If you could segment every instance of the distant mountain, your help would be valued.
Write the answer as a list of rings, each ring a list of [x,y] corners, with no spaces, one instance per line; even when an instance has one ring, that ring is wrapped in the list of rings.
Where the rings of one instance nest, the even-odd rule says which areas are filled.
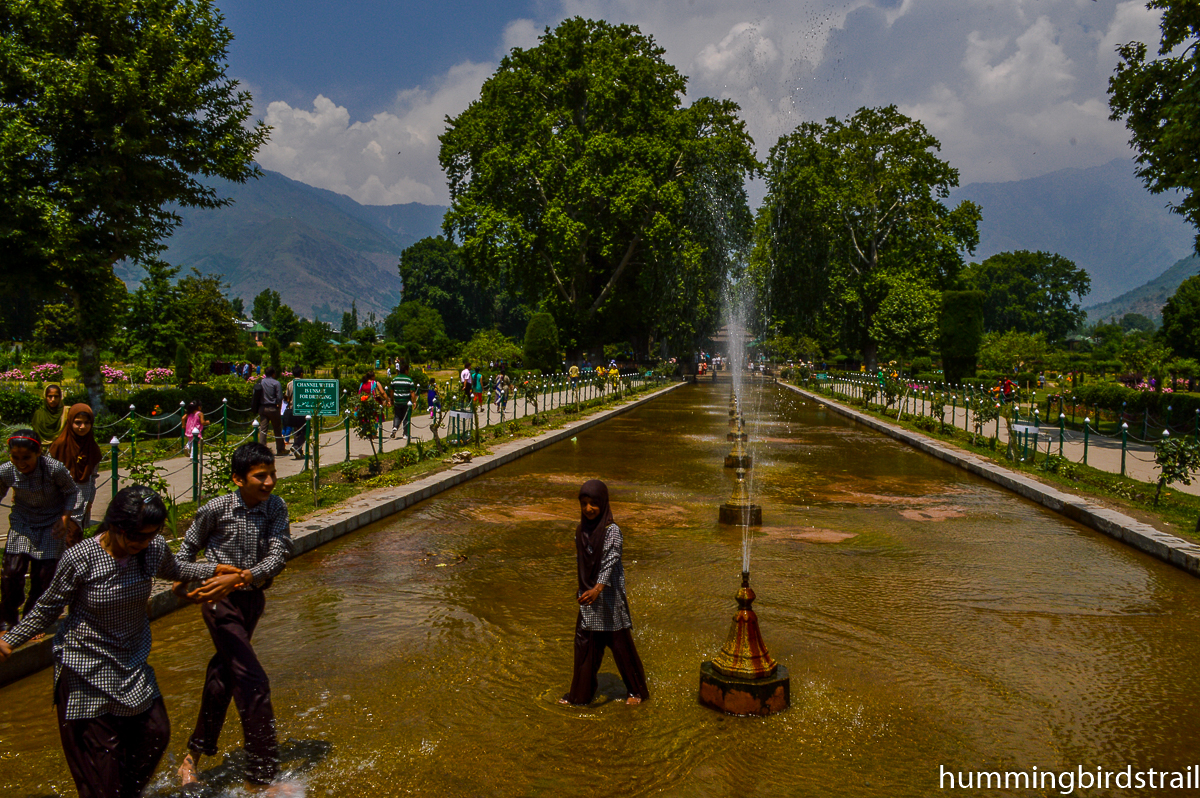
[[[1118,320],[1127,313],[1139,313],[1157,321],[1161,316],[1161,310],[1166,301],[1172,296],[1183,281],[1200,273],[1200,256],[1192,255],[1177,262],[1158,277],[1108,302],[1085,308],[1089,323],[1114,319]]]
[[[230,297],[241,297],[247,305],[266,287],[279,291],[282,300],[302,316],[336,322],[355,301],[361,316],[373,311],[382,318],[400,301],[401,283],[397,267],[400,251],[423,237],[439,234],[445,207],[417,204],[365,206],[332,191],[315,188],[267,170],[260,179],[243,184],[214,181],[218,193],[233,199],[233,205],[216,210],[176,209],[184,221],[169,240],[163,258],[174,265],[220,275],[231,285]],[[142,269],[121,263],[116,272],[131,287],[141,280]]]
[[[1195,231],[1183,218],[1165,209],[1169,196],[1150,194],[1135,175],[1133,161],[1119,158],[1101,166],[1085,169],[1063,169],[1036,178],[1002,183],[971,183],[952,192],[951,201],[971,200],[982,206],[981,241],[973,260],[980,261],[998,252],[1018,250],[1042,250],[1061,254],[1087,270],[1092,279],[1091,291],[1084,302],[1105,302],[1157,277],[1165,267],[1192,253]]]

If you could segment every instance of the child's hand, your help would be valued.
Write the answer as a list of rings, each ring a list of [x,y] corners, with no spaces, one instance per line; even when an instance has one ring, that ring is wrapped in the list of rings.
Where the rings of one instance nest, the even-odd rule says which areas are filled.
[[[583,592],[577,601],[582,605],[589,605],[599,598],[604,586],[599,584],[591,589]]]
[[[0,662],[6,661],[12,654],[13,650],[10,645],[0,639]]]

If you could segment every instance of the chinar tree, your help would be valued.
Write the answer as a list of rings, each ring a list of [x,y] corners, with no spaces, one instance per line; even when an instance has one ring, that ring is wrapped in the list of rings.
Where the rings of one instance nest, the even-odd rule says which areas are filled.
[[[742,183],[757,165],[735,103],[704,98],[684,108],[686,78],[664,60],[664,50],[635,27],[574,18],[544,32],[537,47],[512,50],[482,87],[480,99],[447,123],[439,158],[448,178],[452,204],[443,224],[447,234],[461,241],[463,259],[479,283],[508,286],[524,304],[551,312],[572,359],[583,344],[641,334],[644,349],[653,335],[704,334],[715,325],[719,286],[729,262],[712,233],[717,227],[696,206],[708,202],[736,228],[747,230],[751,221]]]
[[[0,284],[30,286],[68,297],[80,329],[79,369],[94,407],[102,408],[103,385],[98,362],[99,344],[112,333],[113,307],[122,301],[124,289],[112,268],[121,259],[148,264],[164,247],[162,241],[181,221],[168,204],[212,208],[228,203],[200,178],[218,177],[241,182],[257,174],[252,158],[269,133],[264,124],[246,124],[252,112],[251,97],[226,76],[226,54],[232,35],[210,0],[0,0],[0,233]]]
[[[979,207],[967,200],[950,209],[942,201],[958,182],[958,171],[936,156],[940,143],[921,124],[892,107],[861,109],[845,121],[830,117],[825,123],[804,123],[772,147],[766,167],[767,195],[755,227],[756,240],[750,267],[777,320],[797,319],[789,328],[794,333],[835,331],[844,347],[861,351],[868,367],[875,367],[881,343],[905,350],[930,344],[936,335],[940,294],[963,268],[962,251],[971,252],[978,243]]]

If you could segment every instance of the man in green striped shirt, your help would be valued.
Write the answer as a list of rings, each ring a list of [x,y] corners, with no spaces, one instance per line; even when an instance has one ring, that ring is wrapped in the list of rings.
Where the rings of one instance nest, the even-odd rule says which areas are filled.
[[[405,423],[405,436],[408,437],[408,427],[410,407],[415,409],[417,405],[416,384],[408,374],[409,368],[406,359],[399,359],[397,366],[397,372],[388,387],[388,394],[392,401],[394,418],[390,437],[395,438],[401,424]]]

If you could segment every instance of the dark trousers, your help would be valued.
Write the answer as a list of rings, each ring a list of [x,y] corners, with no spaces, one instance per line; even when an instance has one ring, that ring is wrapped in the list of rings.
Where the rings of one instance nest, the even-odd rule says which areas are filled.
[[[27,614],[51,583],[59,561],[55,559],[40,560],[32,558],[29,554],[11,554],[6,551],[3,558],[2,571],[0,571],[0,621],[12,625],[18,624],[18,609]],[[30,575],[30,592],[22,608],[27,570]]]
[[[137,715],[125,717],[107,714],[94,718],[70,720],[65,718],[68,694],[66,676],[59,677],[55,695],[60,736],[65,756],[80,798],[138,798],[150,780],[169,742],[170,726],[163,699],[156,698],[149,709]]]
[[[267,428],[269,425],[275,437],[277,453],[281,454],[286,453],[286,446],[283,439],[282,426],[282,418],[279,408],[269,411],[261,411],[259,417],[259,442],[265,445],[267,441]]]
[[[589,704],[594,697],[598,686],[597,677],[606,647],[611,648],[615,663],[629,695],[635,695],[645,700],[650,698],[643,668],[629,628],[608,632],[587,630],[582,627],[582,617],[578,617],[574,639],[574,670],[570,692],[566,696],[567,701],[573,704]]]
[[[219,736],[232,698],[241,719],[247,762],[246,780],[261,784],[269,783],[278,773],[278,752],[269,681],[251,645],[251,637],[265,606],[264,593],[258,590],[237,591],[216,602],[204,604],[201,611],[217,652],[208,664],[198,721],[187,747],[195,754],[216,755]]]

